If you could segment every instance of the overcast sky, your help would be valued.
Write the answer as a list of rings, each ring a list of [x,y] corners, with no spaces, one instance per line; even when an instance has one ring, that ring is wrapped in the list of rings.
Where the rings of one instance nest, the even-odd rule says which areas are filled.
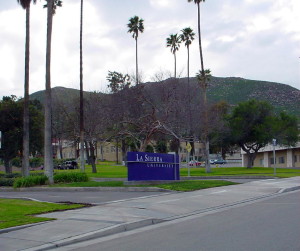
[[[285,0],[207,0],[201,7],[202,36],[205,68],[211,69],[213,75],[219,77],[228,77],[232,76],[250,79],[271,81],[288,84],[300,90],[300,0]],[[107,82],[106,77],[109,70],[131,74],[135,73],[135,43],[126,26],[130,17],[136,15],[144,19],[145,32],[139,36],[139,68],[142,72],[144,81],[151,81],[154,74],[160,71],[173,72],[174,61],[170,49],[166,47],[166,39],[170,34],[179,33],[183,28],[190,27],[197,32],[197,9],[195,4],[182,0],[84,0],[84,89],[90,91],[106,91]],[[25,11],[17,4],[17,0],[0,0],[0,97],[12,94],[23,97],[24,71],[25,17]],[[63,7],[58,9],[54,17],[52,52],[52,87],[59,86],[70,87],[79,89],[79,34],[80,0],[63,0]],[[32,5],[31,12],[31,50],[30,73],[30,93],[45,89],[46,9],[42,8],[44,1],[37,1],[37,5]],[[194,76],[200,67],[199,53],[196,39],[191,46],[190,75]],[[181,73],[182,78],[186,76],[187,51],[183,43],[177,55],[178,63],[177,71]]]

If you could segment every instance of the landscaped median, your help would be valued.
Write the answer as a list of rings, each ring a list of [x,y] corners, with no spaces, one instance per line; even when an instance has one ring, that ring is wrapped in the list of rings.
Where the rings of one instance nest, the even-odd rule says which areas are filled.
[[[101,181],[103,182],[92,181],[84,182],[64,183],[52,185],[51,187],[128,187],[139,187],[143,188],[148,187],[155,187],[168,190],[181,191],[187,192],[188,191],[192,191],[209,188],[223,186],[238,184],[233,182],[221,180],[191,180],[189,181],[182,181],[166,183],[162,184],[140,185],[124,185],[123,181]]]
[[[51,218],[35,217],[36,214],[46,213],[49,212],[65,210],[79,208],[85,206],[80,204],[62,204],[39,202],[27,200],[13,199],[0,199],[0,229],[3,229],[18,226],[35,223],[52,220]]]

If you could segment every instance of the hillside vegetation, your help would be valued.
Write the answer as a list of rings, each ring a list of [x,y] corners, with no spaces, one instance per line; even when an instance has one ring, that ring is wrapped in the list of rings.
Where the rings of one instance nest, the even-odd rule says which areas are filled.
[[[299,90],[288,85],[278,83],[263,81],[249,80],[241,78],[227,77],[229,78],[216,77],[212,77],[208,87],[208,99],[210,103],[215,103],[219,101],[226,101],[232,106],[234,106],[241,102],[251,99],[262,100],[269,102],[274,107],[276,112],[285,111],[290,114],[297,115],[300,119],[300,90]],[[79,90],[61,87],[54,87],[52,92],[53,102],[57,102],[68,103],[75,99],[79,99]],[[182,89],[182,93],[190,92],[191,98],[193,100],[201,99],[201,90],[195,78],[191,78],[189,88],[187,85],[187,78],[182,78],[177,80],[177,88]],[[168,87],[169,82],[175,79],[168,79],[160,82],[153,82],[145,83],[145,88],[151,96],[156,95],[157,87],[158,85]],[[37,99],[43,103],[44,97],[44,91],[40,91],[35,93],[31,94],[31,99]],[[107,94],[99,93],[94,94],[103,96]],[[86,95],[89,92],[85,92]]]

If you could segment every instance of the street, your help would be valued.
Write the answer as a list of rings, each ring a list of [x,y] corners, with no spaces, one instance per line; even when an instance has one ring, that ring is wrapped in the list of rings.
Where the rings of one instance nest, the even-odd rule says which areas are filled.
[[[286,193],[269,199],[244,205],[228,210],[221,210],[212,214],[201,214],[182,219],[143,228],[99,239],[84,242],[56,249],[57,251],[76,250],[86,250],[90,251],[107,250],[120,250],[124,251],[141,250],[207,250],[238,251],[242,250],[287,251],[293,251],[300,250],[300,191]]]

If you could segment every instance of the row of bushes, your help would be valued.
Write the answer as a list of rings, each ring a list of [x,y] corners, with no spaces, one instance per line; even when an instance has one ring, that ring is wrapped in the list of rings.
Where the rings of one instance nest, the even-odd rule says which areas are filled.
[[[37,175],[31,175],[27,177],[16,177],[18,178],[13,177],[9,178],[5,177],[1,177],[0,180],[0,186],[12,186],[15,188],[28,187],[44,185],[48,184],[48,178],[44,174],[41,174]],[[54,175],[54,183],[64,183],[81,182],[85,182],[89,180],[89,179],[86,173],[59,173]]]
[[[29,158],[29,163],[31,168],[35,168],[40,166],[43,165],[44,161],[44,159],[39,157]],[[16,157],[11,160],[11,164],[16,167],[21,167],[22,165],[22,159],[20,157]],[[70,160],[74,160],[72,159],[53,159],[53,162],[54,166],[60,165],[66,161]]]

